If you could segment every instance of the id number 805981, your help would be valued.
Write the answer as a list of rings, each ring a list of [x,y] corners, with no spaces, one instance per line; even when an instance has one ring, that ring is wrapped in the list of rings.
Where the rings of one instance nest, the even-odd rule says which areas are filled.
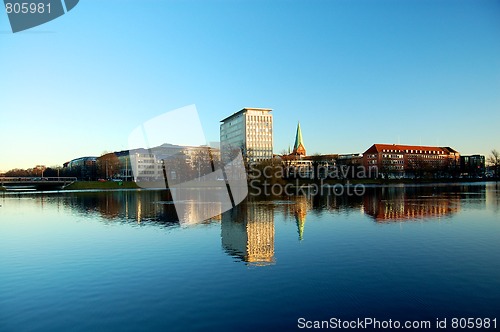
[[[451,318],[451,326],[454,330],[455,328],[466,329],[491,329],[489,328],[496,329],[497,327],[497,318]]]
[[[39,3],[30,2],[32,3],[25,2],[27,3],[6,3],[5,6],[7,14],[12,14],[10,13],[19,14],[41,14],[46,13],[50,14],[51,10],[51,4]]]

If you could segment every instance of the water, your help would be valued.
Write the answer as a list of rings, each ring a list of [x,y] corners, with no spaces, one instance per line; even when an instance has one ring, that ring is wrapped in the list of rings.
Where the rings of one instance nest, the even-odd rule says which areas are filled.
[[[436,320],[457,317],[486,317],[500,319],[500,188],[493,183],[472,185],[368,187],[363,197],[336,196],[303,196],[274,199],[251,199],[234,210],[200,223],[178,223],[174,208],[165,192],[147,191],[0,194],[0,331],[68,331],[113,330],[212,331],[295,330],[301,317],[307,320],[352,319],[370,317],[380,320]]]

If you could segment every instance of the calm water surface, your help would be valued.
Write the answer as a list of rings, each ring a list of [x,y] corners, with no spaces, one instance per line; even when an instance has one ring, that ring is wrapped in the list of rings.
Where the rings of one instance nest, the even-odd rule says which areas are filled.
[[[166,331],[217,330],[221,331],[296,330],[298,317],[310,320],[327,320],[334,317],[344,320],[368,317],[397,320],[432,320],[455,317],[487,317],[500,319],[500,188],[493,183],[479,184],[377,187],[367,188],[364,197],[334,196],[304,196],[276,199],[251,199],[237,208],[202,223],[180,223],[165,192],[151,191],[91,192],[21,194],[0,194],[0,331],[83,331],[98,330],[115,331],[159,330]]]

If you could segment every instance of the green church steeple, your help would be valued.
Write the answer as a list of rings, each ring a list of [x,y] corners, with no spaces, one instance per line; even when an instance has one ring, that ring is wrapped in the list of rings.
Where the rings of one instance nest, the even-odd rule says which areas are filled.
[[[300,124],[300,122],[299,121],[297,128],[296,136],[295,141],[293,152],[295,154],[302,155],[306,155],[306,152],[305,147],[303,141],[301,129]]]

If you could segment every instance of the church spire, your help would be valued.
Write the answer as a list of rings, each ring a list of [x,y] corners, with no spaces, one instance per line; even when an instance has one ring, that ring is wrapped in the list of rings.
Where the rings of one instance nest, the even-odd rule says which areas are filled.
[[[306,152],[302,137],[301,127],[300,126],[300,122],[298,122],[297,130],[296,135],[295,142],[294,146],[293,153],[299,155],[306,155]]]

